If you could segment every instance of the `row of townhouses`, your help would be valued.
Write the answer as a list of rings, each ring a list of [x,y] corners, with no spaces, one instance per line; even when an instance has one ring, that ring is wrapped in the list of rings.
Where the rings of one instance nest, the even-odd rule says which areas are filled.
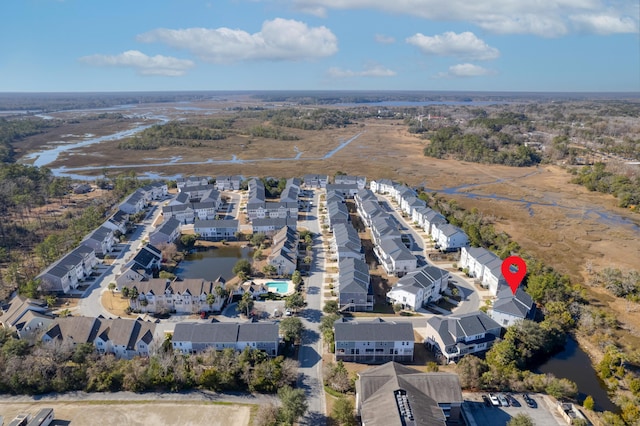
[[[339,224],[345,224],[350,222],[350,216],[345,201],[345,195],[339,191],[331,190],[327,190],[325,202],[327,222],[330,229]]]
[[[446,290],[450,276],[449,272],[445,270],[432,265],[427,265],[418,270],[410,272],[399,279],[398,281],[387,294],[387,300],[394,304],[400,304],[405,309],[416,310],[441,299],[442,292]]]
[[[130,359],[136,356],[149,356],[154,344],[159,346],[162,342],[162,336],[156,332],[156,322],[116,318],[108,319],[101,317],[66,317],[54,318],[50,313],[44,301],[29,299],[16,295],[7,306],[3,307],[0,317],[0,326],[17,332],[19,339],[34,339],[41,338],[44,344],[66,346],[72,348],[80,344],[92,344],[98,353],[105,354],[110,353],[119,358]],[[246,348],[261,350],[270,356],[278,356],[278,347],[280,340],[278,323],[177,323],[173,334],[172,345],[176,351],[187,354],[200,352],[209,349],[222,350],[228,347],[240,352]],[[184,283],[182,297],[191,291],[195,293],[201,291],[195,283]],[[251,291],[252,285],[246,282],[239,291]],[[253,285],[255,293],[269,290]],[[174,304],[181,297],[174,293]],[[153,289],[149,288],[147,294],[153,293]],[[140,296],[139,301],[149,300]],[[171,286],[179,287],[174,282]]]
[[[296,178],[288,179],[283,193],[285,197],[279,202],[267,202],[264,184],[260,179],[252,178],[248,185],[249,191],[247,203],[247,214],[250,220],[268,218],[283,218],[293,217],[297,218],[298,212],[298,195],[300,188],[300,180]]]
[[[117,242],[116,234],[126,234],[129,215],[140,211],[153,200],[162,198],[167,195],[167,185],[162,182],[154,182],[136,190],[120,204],[120,209],[99,227],[91,232],[81,241],[80,245],[51,264],[36,277],[40,283],[40,291],[54,293],[69,293],[79,287],[91,274],[99,262],[98,258],[110,254]]]
[[[338,264],[339,273],[338,278],[338,299],[340,310],[361,311],[372,311],[374,307],[374,295],[369,273],[368,266],[363,259],[349,257],[341,260]]]
[[[370,187],[373,192],[390,196],[400,207],[401,211],[409,217],[415,223],[431,236],[435,242],[436,248],[445,251],[456,251],[469,246],[469,240],[467,235],[460,228],[447,223],[446,219],[443,216],[429,208],[424,201],[418,198],[416,192],[412,189],[402,184],[398,184],[386,179],[376,181],[372,181]]]
[[[240,190],[243,181],[243,177],[239,175],[220,175],[215,178],[215,188],[219,191],[236,191]],[[209,177],[205,176],[187,176],[189,177],[179,178],[176,180],[178,191],[182,191],[186,187],[191,187],[208,185],[213,180]]]
[[[200,353],[209,349],[222,350],[229,348],[242,352],[245,348],[264,351],[268,356],[277,357],[280,338],[278,324],[271,322],[227,323],[191,323],[183,322],[176,324],[172,338],[172,345],[174,350],[185,354],[191,354]]]
[[[459,266],[467,271],[467,275],[473,278],[485,288],[489,289],[492,295],[497,295],[499,287],[506,284],[501,271],[502,260],[494,253],[482,247],[466,247],[461,250]]]
[[[387,274],[389,275],[402,276],[417,269],[417,259],[406,246],[402,238],[402,234],[398,228],[398,225],[388,213],[382,210],[374,193],[368,189],[363,189],[358,192],[354,198],[357,210],[365,225],[370,228],[372,240],[374,244],[374,253]]]
[[[209,240],[226,240],[235,239],[238,231],[239,231],[239,221],[234,219],[231,220],[209,219],[204,220],[196,219],[194,223],[194,232],[202,238]]]
[[[334,322],[335,352],[335,361],[342,361],[368,363],[378,363],[390,361],[412,362],[414,355],[414,334],[412,322],[402,322],[386,321],[379,318],[367,321],[348,321],[342,318]]]
[[[193,314],[205,311],[220,311],[226,301],[225,288],[225,280],[220,277],[215,282],[199,279],[170,280],[162,278],[152,278],[130,284],[130,290],[136,291],[138,296],[130,301],[132,309],[147,313],[158,313],[173,312],[185,314]]]
[[[297,268],[299,236],[295,228],[285,226],[277,233],[272,237],[272,243],[271,252],[267,258],[267,263],[275,267],[277,275],[291,275]]]
[[[157,338],[155,334],[156,324],[150,321],[123,319],[119,318],[113,319],[86,317],[66,317],[57,318],[47,331],[43,334],[42,339],[45,344],[52,344],[67,345],[74,347],[79,344],[89,343],[93,344],[99,353],[111,353],[119,358],[130,359],[136,356],[148,356],[152,345]]]
[[[129,214],[135,214],[141,211],[154,200],[162,199],[164,197],[168,195],[168,186],[165,182],[157,181],[144,186],[138,189],[127,197],[119,206],[119,210]]]
[[[329,176],[327,175],[311,174],[307,174],[303,176],[303,184],[305,188],[312,189],[324,189],[329,182]]]
[[[116,278],[115,282],[118,289],[125,287],[131,287],[132,283],[139,282],[153,277],[154,273],[158,272],[161,266],[162,258],[161,250],[151,244],[146,244],[141,246],[136,255],[122,267],[120,273]]]

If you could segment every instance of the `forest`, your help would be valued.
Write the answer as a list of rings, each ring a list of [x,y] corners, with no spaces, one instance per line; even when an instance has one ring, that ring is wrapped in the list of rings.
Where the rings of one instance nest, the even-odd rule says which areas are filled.
[[[34,345],[25,340],[15,338],[6,328],[0,328],[0,393],[23,394],[38,394],[75,391],[102,392],[129,391],[133,392],[156,391],[172,392],[193,389],[203,389],[215,391],[246,391],[266,393],[276,393],[280,387],[296,383],[298,371],[298,362],[283,357],[269,358],[263,351],[247,349],[239,354],[233,348],[220,351],[210,350],[198,355],[183,355],[174,353],[169,339],[151,357],[137,357],[131,360],[119,359],[110,354],[99,354],[92,343],[73,345],[38,343]]]
[[[29,119],[20,119],[8,120],[0,117],[0,163],[14,162],[14,153],[13,144],[28,136],[34,135],[43,132],[52,127],[56,127],[61,124],[57,120]]]
[[[101,179],[109,181],[113,188],[102,197],[95,198],[84,205],[79,205],[71,199],[72,184],[69,178],[54,177],[49,169],[13,163],[0,165],[0,213],[5,219],[0,222],[0,264],[2,271],[0,278],[0,297],[5,298],[8,292],[17,287],[21,293],[35,298],[37,285],[33,280],[38,273],[51,262],[77,245],[84,236],[104,222],[115,204],[122,198],[148,182],[136,179],[135,174],[125,174]],[[51,206],[54,201],[60,210]]]
[[[457,160],[481,163],[500,164],[517,167],[527,167],[541,163],[541,157],[535,150],[524,145],[508,133],[502,133],[500,125],[492,124],[486,131],[480,134],[476,133],[466,133],[458,127],[447,127],[439,129],[426,135],[430,142],[423,151],[426,156],[438,158],[453,158]]]
[[[573,169],[571,173],[575,175],[570,182],[585,186],[588,190],[600,192],[614,195],[618,200],[619,207],[629,208],[635,211],[640,211],[640,173],[630,174],[623,174],[612,171],[613,167],[608,167],[603,163],[597,163],[592,166],[585,166],[580,169]]]

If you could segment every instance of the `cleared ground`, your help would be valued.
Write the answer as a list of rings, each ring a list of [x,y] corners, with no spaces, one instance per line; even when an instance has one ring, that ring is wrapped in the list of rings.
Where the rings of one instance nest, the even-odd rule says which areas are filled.
[[[251,413],[251,406],[185,402],[116,402],[104,401],[82,402],[58,402],[8,403],[0,401],[0,415],[4,416],[4,421],[7,423],[20,413],[28,413],[33,415],[43,408],[53,408],[55,417],[54,425],[91,425],[110,426],[133,425],[172,425],[245,426],[249,425]]]

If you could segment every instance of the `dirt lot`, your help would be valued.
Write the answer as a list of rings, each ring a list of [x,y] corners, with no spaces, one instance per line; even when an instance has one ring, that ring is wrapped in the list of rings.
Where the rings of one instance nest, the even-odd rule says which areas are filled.
[[[250,406],[187,402],[183,403],[175,402],[111,402],[107,401],[83,402],[61,402],[5,403],[0,400],[0,413],[7,423],[19,413],[35,414],[41,408],[53,408],[55,417],[53,425],[96,425],[105,426],[136,425],[174,425],[243,426],[249,425],[251,413]]]

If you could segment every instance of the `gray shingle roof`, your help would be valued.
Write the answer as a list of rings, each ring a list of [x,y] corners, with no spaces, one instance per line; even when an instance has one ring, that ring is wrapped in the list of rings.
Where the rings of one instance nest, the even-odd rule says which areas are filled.
[[[357,385],[361,406],[361,412],[363,423],[369,426],[406,425],[403,421],[396,402],[395,393],[400,390],[405,392],[415,421],[414,425],[445,425],[445,417],[443,412],[436,404],[462,404],[462,396],[457,375],[448,373],[423,373],[391,361],[390,363],[375,367],[360,373]]]
[[[354,321],[346,322],[339,320],[334,324],[335,340],[343,342],[365,341],[372,342],[377,342],[414,341],[413,327],[412,323],[406,322],[388,322],[378,318],[371,321]]]

